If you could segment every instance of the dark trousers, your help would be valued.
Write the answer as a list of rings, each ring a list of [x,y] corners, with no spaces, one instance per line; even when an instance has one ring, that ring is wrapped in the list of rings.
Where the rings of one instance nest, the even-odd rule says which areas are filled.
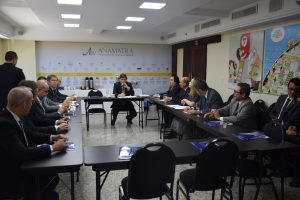
[[[128,117],[127,115],[127,120],[131,121],[133,118],[137,116],[137,113],[132,102],[114,102],[112,106],[112,109],[113,121],[116,121],[118,113],[120,112],[118,111],[128,111],[129,113]]]
[[[51,174],[47,175],[43,175],[39,176],[40,188],[40,199],[47,200],[59,200],[59,198],[58,194],[54,191],[56,187],[59,182],[59,178],[57,174]],[[35,199],[36,195],[35,186],[35,177],[31,176],[29,176],[25,178],[24,183],[24,188],[23,186],[24,191],[23,192],[24,196],[24,200],[30,200]]]

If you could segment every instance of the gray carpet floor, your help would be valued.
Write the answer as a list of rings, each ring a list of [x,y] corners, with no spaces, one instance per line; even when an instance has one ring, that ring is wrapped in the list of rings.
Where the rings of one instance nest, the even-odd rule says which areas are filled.
[[[115,127],[111,127],[110,123],[104,124],[102,114],[91,115],[90,122],[90,131],[87,132],[85,120],[85,115],[82,115],[82,129],[84,146],[108,145],[115,144],[125,144],[146,143],[160,141],[159,134],[159,129],[157,121],[149,121],[147,126],[142,129],[138,124],[137,119],[133,119],[133,124],[128,126],[126,122],[125,115],[121,114],[118,117]],[[82,166],[80,171],[79,182],[76,182],[75,187],[75,197],[79,200],[92,200],[96,198],[95,181],[95,174],[89,166]],[[128,170],[111,171],[101,192],[102,200],[118,200],[118,188],[123,177],[127,176]],[[56,190],[59,194],[61,200],[70,199],[70,177],[68,173],[59,174],[61,180]],[[290,200],[300,200],[300,189],[289,187],[290,179],[285,179],[285,199]],[[270,200],[275,198],[270,185],[262,186],[258,199]],[[196,192],[191,195],[191,199],[201,199],[205,200],[211,199],[211,192]],[[254,198],[255,190],[255,186],[246,186],[244,200],[250,200]],[[189,165],[176,166],[175,180],[177,180],[179,173],[184,170],[193,167]],[[238,199],[238,188],[237,179],[236,179],[233,187],[234,199]],[[279,179],[274,179],[277,190],[280,196],[280,186]],[[219,199],[220,191],[216,191],[216,199]],[[182,195],[180,195],[179,199],[184,199]],[[108,113],[108,119],[110,119],[110,115]],[[165,196],[163,199],[167,199]]]

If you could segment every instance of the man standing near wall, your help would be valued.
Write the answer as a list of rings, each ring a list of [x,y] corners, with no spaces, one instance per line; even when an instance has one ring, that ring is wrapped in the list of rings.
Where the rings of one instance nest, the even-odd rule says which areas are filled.
[[[5,55],[5,62],[4,64],[0,66],[0,112],[7,104],[7,97],[8,93],[12,88],[17,86],[20,81],[25,79],[25,76],[22,70],[22,69],[16,67],[16,66],[18,59],[16,52],[11,51],[7,51]]]

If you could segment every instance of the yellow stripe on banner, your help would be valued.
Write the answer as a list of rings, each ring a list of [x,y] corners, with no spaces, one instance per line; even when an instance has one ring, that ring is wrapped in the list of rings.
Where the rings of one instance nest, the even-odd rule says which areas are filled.
[[[38,76],[46,76],[52,74],[54,74],[58,76],[62,76],[66,77],[70,76],[72,77],[76,76],[85,77],[101,77],[114,76],[119,73],[111,73],[113,72],[105,73],[84,73],[80,72],[76,73],[63,72],[51,73],[42,72],[38,72],[37,75]],[[171,76],[171,72],[165,72],[157,73],[151,72],[153,73],[148,73],[144,72],[146,73],[126,73],[127,76],[144,76],[142,77],[151,76],[149,77],[154,76]]]

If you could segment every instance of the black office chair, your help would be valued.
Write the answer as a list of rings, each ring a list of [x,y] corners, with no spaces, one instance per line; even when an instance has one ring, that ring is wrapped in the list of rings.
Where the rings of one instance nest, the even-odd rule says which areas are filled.
[[[126,200],[131,198],[136,199],[148,199],[160,197],[161,200],[163,195],[167,195],[168,199],[173,199],[173,185],[175,169],[175,156],[173,152],[170,148],[163,144],[152,144],[147,145],[136,152],[132,157],[130,161],[129,166],[128,176],[123,179],[119,188],[119,200]]]
[[[254,104],[256,111],[256,120],[257,130],[262,131],[266,122],[267,108],[267,107],[264,101],[260,99],[258,100],[257,100]]]
[[[212,190],[212,200],[215,196],[215,190],[221,189],[221,198],[225,197],[225,193],[228,194],[230,199],[233,199],[231,189],[233,181],[233,177],[235,172],[236,164],[238,158],[239,152],[238,148],[235,143],[231,141],[224,138],[220,139],[216,139],[209,143],[201,152],[198,157],[196,167],[195,169],[189,169],[184,171],[180,173],[179,178],[177,182],[176,200],[178,200],[179,190],[182,192],[186,199],[190,199],[189,193],[192,193],[196,191],[208,191]],[[230,183],[227,182],[227,177],[231,177]]]
[[[269,184],[271,185],[275,195],[275,198],[278,199],[278,195],[273,181],[272,176],[267,169],[265,163],[264,165],[264,160],[268,154],[262,154],[262,152],[256,152],[253,156],[252,154],[253,159],[248,159],[245,155],[243,158],[239,160],[236,171],[239,178],[239,199],[241,200],[243,199],[244,189],[246,185],[255,185],[256,187],[256,191],[254,199],[257,199],[260,189],[261,185],[265,185]],[[271,123],[269,123],[264,126],[263,132],[270,137],[276,140],[281,141],[283,136],[282,135],[282,129],[280,125],[275,125]],[[248,182],[246,181],[253,178],[254,182]],[[266,179],[269,181],[262,181],[262,179]],[[273,156],[271,155],[269,154],[269,156]]]
[[[93,113],[104,113],[104,122],[106,125],[106,110],[105,112],[103,101],[99,100],[97,100],[97,102],[93,103],[95,102],[88,103],[90,102],[86,102],[85,106],[86,114],[86,119],[87,131],[89,131],[89,114]],[[91,90],[88,94],[89,97],[103,97],[103,95],[101,91],[99,90]],[[102,108],[96,107],[89,107],[92,105],[102,105]]]

